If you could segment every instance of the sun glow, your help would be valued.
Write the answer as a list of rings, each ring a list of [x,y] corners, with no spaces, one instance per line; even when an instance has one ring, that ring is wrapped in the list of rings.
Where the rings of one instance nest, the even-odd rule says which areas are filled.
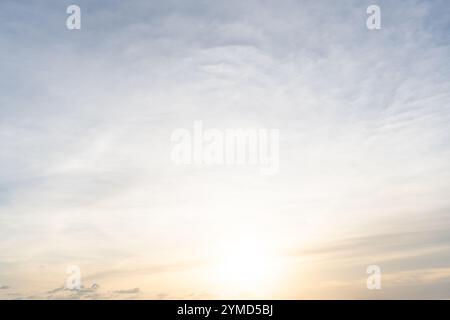
[[[240,295],[240,294],[269,297],[281,275],[281,267],[280,258],[275,255],[273,249],[265,243],[257,241],[253,239],[241,239],[232,243],[221,245],[213,266],[213,273],[214,281],[221,295],[228,297],[235,297]]]

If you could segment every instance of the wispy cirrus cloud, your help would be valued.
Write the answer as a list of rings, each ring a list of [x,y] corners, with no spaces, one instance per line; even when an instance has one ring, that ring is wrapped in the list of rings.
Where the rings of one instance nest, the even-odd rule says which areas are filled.
[[[152,272],[154,266],[190,265],[192,261],[206,261],[214,243],[246,229],[269,238],[284,251],[330,261],[347,270],[330,280],[324,270],[323,281],[353,282],[365,276],[363,264],[376,260],[395,274],[419,270],[444,270],[448,265],[448,230],[450,178],[450,131],[449,9],[446,1],[377,1],[382,9],[382,30],[372,32],[366,29],[366,8],[372,1],[286,1],[280,4],[251,1],[186,1],[78,1],[82,11],[82,30],[70,32],[65,27],[67,1],[1,2],[0,18],[0,128],[0,279],[15,288],[54,287],[64,281],[66,264],[80,263],[88,276],[103,274],[102,283],[119,282],[124,272],[140,278],[129,287],[148,293],[141,283],[147,274],[163,280],[145,284],[165,287],[148,295],[176,296],[170,275],[191,267]],[[177,168],[170,163],[170,135],[173,130],[190,126],[198,118],[212,128],[261,127],[280,128],[280,173],[271,179],[241,168]],[[44,277],[38,272],[40,264],[48,267]],[[110,292],[123,290],[112,284]],[[315,243],[331,243],[320,249]],[[200,288],[194,294],[205,294]],[[424,295],[437,296],[428,291]]]

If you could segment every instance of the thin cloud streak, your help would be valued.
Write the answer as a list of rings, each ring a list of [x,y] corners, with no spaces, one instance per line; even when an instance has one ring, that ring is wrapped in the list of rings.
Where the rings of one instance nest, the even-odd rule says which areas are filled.
[[[281,4],[256,1],[135,1],[78,1],[83,13],[82,30],[73,33],[65,28],[66,4],[58,1],[2,2],[0,8],[0,97],[0,280],[29,296],[45,296],[33,288],[53,288],[64,281],[66,265],[79,264],[90,282],[100,279],[109,289],[108,297],[125,285],[117,285],[126,274],[137,277],[130,287],[140,288],[140,295],[168,297],[189,295],[212,296],[211,292],[199,286],[180,294],[171,284],[171,277],[180,273],[186,278],[205,264],[216,249],[213,244],[251,231],[253,237],[270,238],[283,257],[317,259],[336,264],[332,280],[326,270],[317,270],[317,283],[358,283],[365,274],[365,263],[382,263],[389,274],[438,273],[449,266],[450,121],[449,12],[446,1],[378,1],[382,9],[382,30],[373,32],[366,29],[366,9],[371,1],[285,1]],[[270,179],[243,168],[178,168],[170,162],[170,136],[174,129],[190,127],[199,118],[210,128],[280,128],[280,173]],[[423,297],[448,297],[435,280],[436,294],[427,289]],[[151,293],[142,283],[148,278],[161,288]],[[385,296],[402,297],[402,290],[385,292]],[[289,297],[304,297],[302,291],[290,291]],[[48,269],[44,277],[38,276],[43,264]],[[95,292],[86,298],[99,298]]]

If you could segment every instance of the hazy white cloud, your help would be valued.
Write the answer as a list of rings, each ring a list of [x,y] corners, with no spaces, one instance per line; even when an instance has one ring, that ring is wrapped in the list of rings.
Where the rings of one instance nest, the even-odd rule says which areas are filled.
[[[447,253],[439,258],[437,252],[409,258],[416,246],[428,250],[447,246],[450,181],[450,126],[449,13],[446,1],[378,1],[382,9],[382,29],[370,32],[366,27],[366,8],[372,1],[284,1],[280,3],[255,1],[79,1],[83,19],[81,31],[69,31],[65,27],[67,1],[32,1],[25,3],[1,1],[0,15],[0,168],[0,280],[23,288],[40,264],[48,265],[52,272],[63,271],[31,282],[40,287],[63,282],[65,266],[75,261],[92,275],[119,269],[129,270],[202,261],[211,249],[207,246],[242,230],[251,230],[271,238],[286,252],[316,250],[316,242],[340,241],[324,253],[329,258],[338,255],[354,264],[363,250],[368,249],[367,261],[376,258],[397,265],[399,272],[409,272],[403,256],[417,270],[428,260],[425,270],[443,269],[449,262]],[[170,163],[171,131],[190,126],[197,119],[212,128],[280,128],[280,174],[271,178],[259,176],[257,170],[237,168],[178,168]],[[371,233],[383,235],[355,241],[355,237],[366,232],[369,224]],[[445,225],[435,234],[424,229],[431,224]],[[153,293],[174,295],[170,286]],[[388,230],[398,245],[394,246],[385,239]],[[131,286],[148,292],[138,281]]]
[[[118,290],[114,291],[114,293],[121,294],[136,294],[140,292],[140,289],[138,288],[134,288],[132,289]]]

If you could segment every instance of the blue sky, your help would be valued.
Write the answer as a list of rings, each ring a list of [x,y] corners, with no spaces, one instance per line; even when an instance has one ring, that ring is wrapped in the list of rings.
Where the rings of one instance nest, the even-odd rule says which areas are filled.
[[[65,283],[67,265],[80,265],[86,284],[99,283],[101,290],[77,293],[73,298],[115,298],[130,290],[132,298],[184,297],[229,297],[229,292],[208,273],[222,243],[238,246],[249,237],[255,248],[264,248],[285,270],[274,286],[263,291],[262,297],[312,298],[450,298],[450,201],[450,54],[449,39],[450,10],[447,1],[210,1],[176,1],[2,1],[0,5],[0,267],[0,284],[10,288],[0,290],[1,298],[38,297],[54,298],[65,291],[49,292]],[[171,133],[178,128],[190,128],[196,119],[213,128],[276,128],[280,130],[280,173],[271,177],[260,176],[254,168],[176,167],[170,161]],[[375,292],[365,289],[366,266],[379,264],[383,273],[383,289]],[[366,8],[373,3],[381,6],[382,28],[373,32],[366,28]],[[66,7],[71,4],[81,6],[82,30],[66,30]],[[261,297],[250,290],[236,293],[239,297]]]

